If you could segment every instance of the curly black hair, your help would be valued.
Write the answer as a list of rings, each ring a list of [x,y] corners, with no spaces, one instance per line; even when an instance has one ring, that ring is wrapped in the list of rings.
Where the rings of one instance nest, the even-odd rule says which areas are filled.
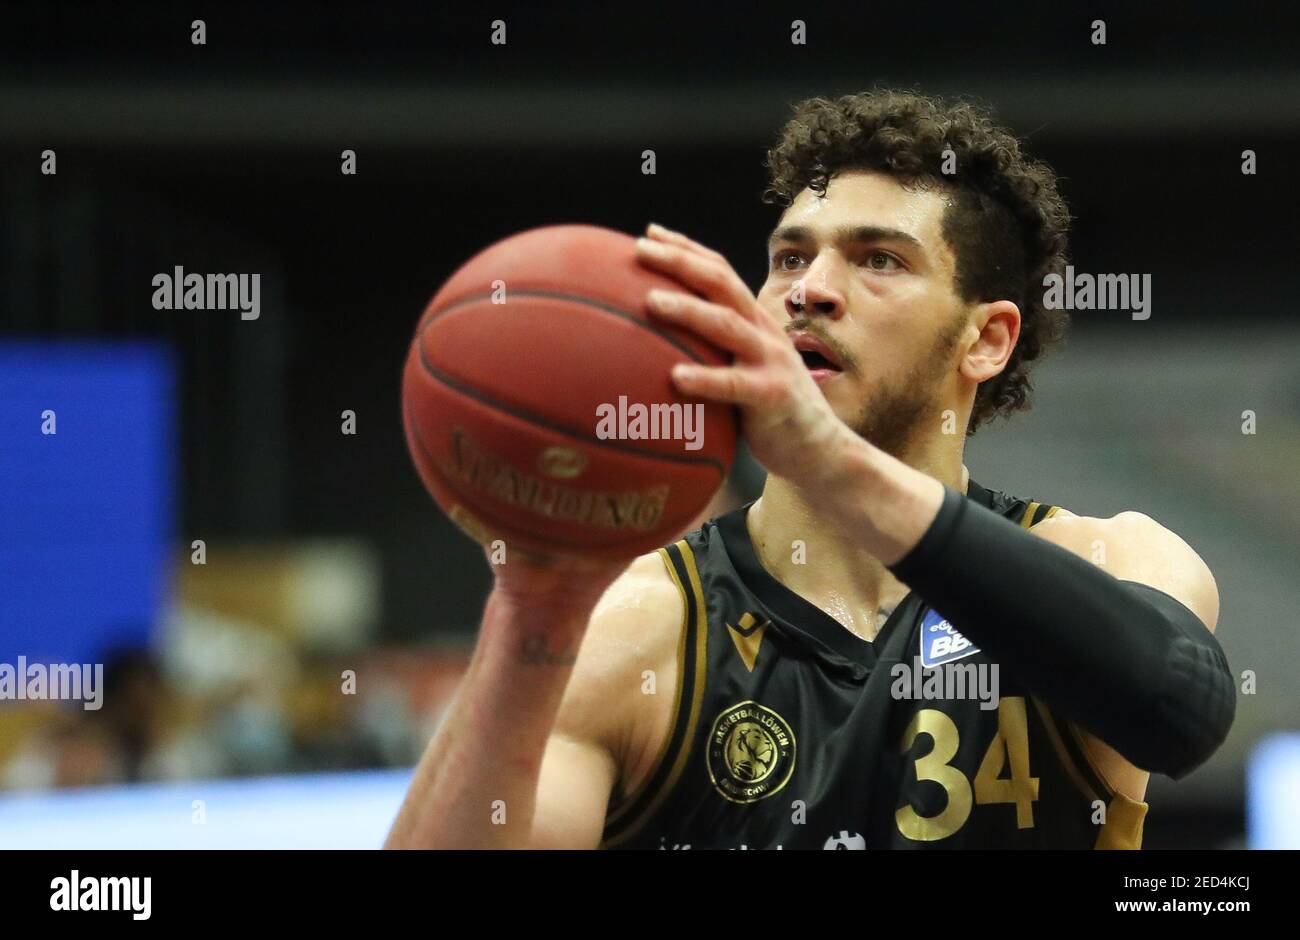
[[[1018,343],[1002,373],[979,385],[967,430],[969,436],[990,418],[1029,408],[1029,365],[1065,334],[1067,313],[1043,307],[1041,286],[1048,275],[1065,273],[1069,211],[1058,192],[1055,171],[1023,154],[1017,137],[995,124],[986,110],[966,100],[949,100],[896,90],[877,90],[830,99],[815,97],[799,103],[767,157],[769,183],[762,200],[788,206],[805,187],[822,196],[832,177],[843,170],[866,169],[890,174],[906,186],[939,186],[951,195],[941,228],[956,257],[955,290],[966,303],[1011,299],[1021,310],[1022,322]],[[955,156],[956,173],[944,174],[945,162]]]

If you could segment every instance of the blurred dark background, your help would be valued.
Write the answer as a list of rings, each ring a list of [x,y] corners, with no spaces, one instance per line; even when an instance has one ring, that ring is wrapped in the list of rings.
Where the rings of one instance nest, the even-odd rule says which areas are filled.
[[[1069,345],[1042,364],[1037,409],[974,438],[967,461],[976,480],[1091,514],[1140,507],[1186,537],[1212,564],[1223,595],[1222,637],[1234,667],[1259,671],[1260,695],[1242,699],[1235,736],[1209,766],[1176,787],[1153,783],[1147,845],[1233,845],[1245,840],[1245,764],[1256,740],[1300,721],[1292,685],[1300,452],[1300,379],[1293,271],[1297,245],[1295,155],[1300,144],[1300,7],[1192,2],[1134,9],[1134,4],[704,5],[469,4],[274,5],[5,4],[0,48],[0,323],[8,340],[158,340],[171,352],[175,381],[172,536],[177,568],[149,640],[164,667],[184,671],[175,636],[193,634],[196,612],[266,628],[282,607],[241,607],[242,576],[184,572],[193,539],[316,572],[355,614],[323,630],[269,628],[300,656],[300,674],[334,675],[337,657],[417,648],[455,659],[472,639],[490,577],[479,554],[434,508],[408,464],[398,413],[399,371],[416,318],[441,281],[480,247],[525,227],[583,221],[635,232],[654,219],[724,252],[753,287],[763,279],[763,243],[778,211],[762,203],[765,152],[795,101],[888,85],[982,99],[1057,171],[1076,219],[1071,258],[1080,271],[1151,273],[1154,316],[1142,323],[1117,313],[1077,313]],[[153,310],[151,277],[179,265],[192,272],[260,271],[262,314]],[[428,725],[412,716],[406,744],[352,749],[327,766],[412,761]],[[1259,412],[1258,436],[1241,435],[1242,410]],[[807,45],[791,45],[791,20],[806,21]],[[342,150],[356,151],[356,176],[339,173]],[[45,149],[57,152],[57,176],[39,172]],[[357,413],[357,434],[339,434],[344,409]],[[206,21],[206,45],[191,44],[191,20]],[[506,21],[506,45],[490,44],[493,19]],[[1258,174],[1242,175],[1245,149],[1257,153]],[[657,174],[641,173],[643,150],[655,150]],[[1105,21],[1106,45],[1092,44],[1093,20]]]

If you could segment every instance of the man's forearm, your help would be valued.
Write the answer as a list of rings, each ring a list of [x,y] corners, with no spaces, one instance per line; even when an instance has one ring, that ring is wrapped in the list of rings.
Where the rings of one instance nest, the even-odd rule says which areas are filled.
[[[542,760],[590,612],[579,606],[569,610],[529,610],[510,603],[495,592],[489,598],[480,637],[464,680],[425,753],[385,846],[389,848],[523,848],[529,844]]]

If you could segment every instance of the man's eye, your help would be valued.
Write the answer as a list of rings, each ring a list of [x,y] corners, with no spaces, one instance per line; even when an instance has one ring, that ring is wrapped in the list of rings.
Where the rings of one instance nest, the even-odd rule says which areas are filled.
[[[789,251],[778,252],[774,259],[774,267],[780,270],[786,271],[795,270],[801,264],[802,260],[797,252]]]
[[[872,270],[887,271],[896,269],[900,264],[897,258],[887,252],[881,251],[875,251],[869,257],[867,263]]]

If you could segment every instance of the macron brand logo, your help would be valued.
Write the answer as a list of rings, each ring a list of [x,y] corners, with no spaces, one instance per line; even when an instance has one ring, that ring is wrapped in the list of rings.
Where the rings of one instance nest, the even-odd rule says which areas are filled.
[[[921,622],[920,655],[922,667],[931,668],[972,655],[980,651],[935,610],[929,610]]]
[[[148,920],[151,915],[151,877],[80,877],[79,870],[73,869],[68,877],[56,877],[51,882],[52,893],[49,906],[55,911],[131,911],[134,920]]]

